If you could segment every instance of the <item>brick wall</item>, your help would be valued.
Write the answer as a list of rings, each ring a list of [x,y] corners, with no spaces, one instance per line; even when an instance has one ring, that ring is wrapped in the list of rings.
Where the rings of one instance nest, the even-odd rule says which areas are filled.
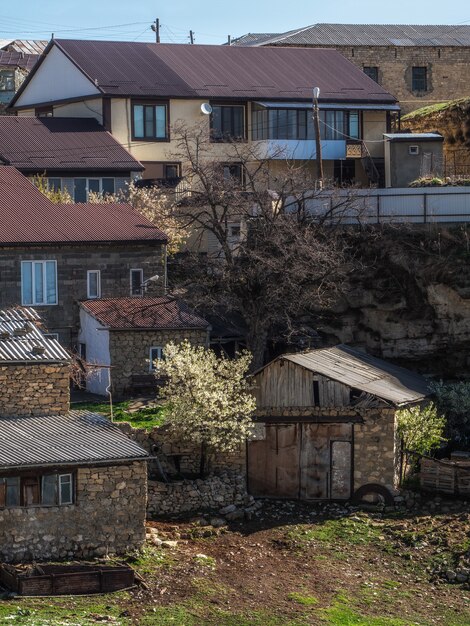
[[[47,364],[29,363],[27,364],[6,364],[0,365],[0,417],[38,415],[54,415],[67,413],[69,409],[70,393],[69,364]]]
[[[87,270],[101,270],[101,294],[103,298],[130,296],[130,269],[143,269],[144,280],[156,274],[164,277],[164,247],[159,244],[146,244],[134,243],[130,245],[99,245],[55,246],[41,247],[37,246],[0,248],[0,309],[21,304],[21,261],[30,260],[57,260],[58,304],[50,306],[35,306],[49,332],[57,332],[63,345],[71,347],[76,343],[79,323],[79,310],[78,301],[87,299]],[[147,295],[161,295],[163,280],[150,284]]]
[[[147,493],[146,462],[135,462],[128,465],[78,468],[76,476],[76,504],[66,506],[34,507],[0,509],[0,560],[11,562],[56,559],[88,558],[108,554],[119,554],[141,546],[145,538],[145,522]]]

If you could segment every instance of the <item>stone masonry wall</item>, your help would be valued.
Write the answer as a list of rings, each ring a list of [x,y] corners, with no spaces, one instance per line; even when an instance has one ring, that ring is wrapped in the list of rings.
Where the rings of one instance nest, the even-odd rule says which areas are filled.
[[[78,468],[76,475],[76,504],[66,506],[34,507],[0,509],[0,560],[12,562],[55,559],[87,558],[115,553],[119,554],[140,547],[145,539],[145,516],[147,496],[147,471],[145,462],[135,462],[128,465]]]
[[[192,345],[207,345],[207,332],[203,330],[178,330],[144,331],[137,330],[129,331],[110,331],[110,356],[113,367],[111,372],[113,393],[117,395],[124,395],[130,391],[132,379],[132,375],[145,375],[150,373],[150,347],[163,347],[170,342],[181,342],[187,339]]]
[[[0,365],[0,417],[38,415],[55,415],[67,413],[69,409],[70,393],[69,364],[49,364],[29,363],[16,365],[10,364]]]

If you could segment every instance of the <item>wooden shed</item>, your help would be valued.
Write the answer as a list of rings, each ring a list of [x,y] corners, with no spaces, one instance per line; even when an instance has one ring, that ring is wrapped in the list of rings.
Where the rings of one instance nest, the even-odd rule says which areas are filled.
[[[282,355],[254,374],[255,391],[259,426],[256,438],[248,444],[248,486],[252,495],[309,500],[348,500],[359,488],[376,490],[378,484],[392,493],[396,486],[399,466],[399,447],[396,435],[395,413],[398,409],[424,401],[430,394],[427,382],[422,376],[344,345],[331,348],[315,350],[304,353]]]

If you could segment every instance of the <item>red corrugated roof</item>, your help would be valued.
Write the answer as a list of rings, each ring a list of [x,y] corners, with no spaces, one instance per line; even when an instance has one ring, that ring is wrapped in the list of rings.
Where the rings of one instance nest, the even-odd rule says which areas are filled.
[[[192,328],[207,329],[209,325],[207,321],[190,310],[187,305],[168,296],[156,298],[116,298],[82,301],[81,306],[102,324],[113,330],[145,329],[149,330],[186,329]]]
[[[0,67],[9,67],[14,68],[16,67],[25,69],[29,71],[32,69],[39,58],[39,54],[25,54],[21,52],[11,51],[4,51],[0,50]]]
[[[94,118],[63,118],[0,116],[0,154],[12,165],[23,171],[80,170],[120,171],[127,172],[144,170],[142,165],[124,148]]]
[[[150,241],[167,242],[166,235],[160,230],[126,204],[55,204],[50,201],[24,176],[11,166],[0,166],[0,245],[17,244],[37,244],[127,241]]]
[[[121,96],[149,96],[195,98],[225,98],[242,100],[265,99],[293,100],[297,99],[312,100],[312,87],[320,86],[320,101],[396,103],[396,99],[335,50],[300,48],[260,48],[227,46],[162,44],[131,42],[68,40],[59,39],[51,43],[63,51],[98,87],[103,94]],[[29,83],[27,79],[12,102],[13,104]]]

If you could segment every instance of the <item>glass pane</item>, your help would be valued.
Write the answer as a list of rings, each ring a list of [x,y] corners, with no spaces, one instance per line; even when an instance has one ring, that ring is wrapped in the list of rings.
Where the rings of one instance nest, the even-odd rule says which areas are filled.
[[[88,273],[88,297],[91,298],[95,298],[99,297],[98,290],[98,273],[95,271]]]
[[[49,190],[58,191],[60,191],[62,187],[62,182],[60,178],[48,178],[48,186]]]
[[[41,500],[42,504],[49,505],[53,505],[57,504],[57,475],[54,474],[50,475],[44,475],[42,478],[42,493]]]
[[[278,137],[277,122],[277,114],[278,114],[277,110],[272,110],[272,109],[268,111],[269,121],[268,139],[277,139]]]
[[[82,178],[75,178],[74,181],[74,198],[75,202],[84,203],[87,201],[86,183],[86,179]]]
[[[55,261],[46,261],[46,284],[47,300],[47,304],[55,304],[57,301],[56,271],[56,265]]]
[[[244,138],[244,109],[241,107],[233,107],[233,121],[232,136],[236,138]]]
[[[34,304],[42,304],[44,301],[44,293],[43,270],[43,262],[34,262]]]
[[[357,111],[351,111],[349,114],[349,133],[348,133],[350,137],[355,139],[359,139],[359,115]]]
[[[225,105],[222,109],[222,130],[224,135],[229,135],[234,136],[232,125],[232,108]]]
[[[160,105],[155,107],[156,131],[156,138],[166,138],[166,105]]]
[[[20,506],[20,477],[9,477],[5,479],[6,481],[6,506]]]
[[[59,475],[60,497],[60,504],[68,504],[72,503],[72,485],[71,474],[65,475]]]
[[[288,111],[284,109],[278,111],[278,139],[288,139]]]
[[[145,138],[151,138],[155,137],[154,130],[154,106],[144,106],[145,120]]]
[[[142,270],[131,270],[131,295],[142,295]]]
[[[220,106],[213,106],[211,118],[212,130],[213,137],[220,138],[222,133],[222,120],[221,116],[222,114]]]
[[[32,281],[32,262],[22,262],[22,303],[25,305],[33,304]]]
[[[293,109],[288,110],[288,115],[287,138],[289,139],[294,139],[298,138],[297,135],[297,111]]]
[[[114,194],[115,188],[115,182],[114,178],[103,178],[102,181],[102,190],[103,194]]]
[[[88,191],[91,192],[96,193],[100,193],[100,180],[98,179],[89,179],[88,182]]]
[[[134,136],[137,138],[144,138],[144,107],[141,105],[134,105],[133,109],[134,125]]]
[[[301,139],[306,139],[307,133],[307,124],[306,120],[307,112],[305,111],[297,111],[298,129],[297,134],[298,132],[298,138]]]

